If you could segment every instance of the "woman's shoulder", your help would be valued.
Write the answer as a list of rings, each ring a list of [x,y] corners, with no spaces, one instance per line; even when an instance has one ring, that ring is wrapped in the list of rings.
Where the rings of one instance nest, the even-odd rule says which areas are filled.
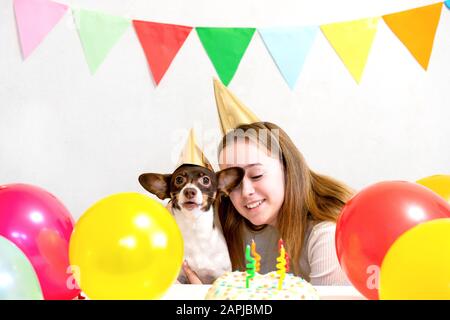
[[[309,222],[308,228],[305,237],[305,244],[309,252],[310,252],[315,248],[328,244],[331,246],[334,246],[334,242],[336,227],[336,223],[332,221],[321,221],[319,222]]]
[[[313,255],[318,252],[321,254],[325,251],[329,250],[330,248],[334,248],[334,241],[335,237],[336,223],[332,221],[309,221],[307,231],[305,237],[305,245],[304,249],[308,257],[309,261],[311,261]]]
[[[306,262],[302,265],[306,265],[306,270],[309,271],[310,282],[317,285],[347,285],[348,281],[344,273],[341,269],[336,255],[335,242],[336,223],[333,221],[320,221],[311,225],[311,232],[308,237],[305,247],[305,256]]]
[[[336,227],[336,223],[333,221],[311,221],[311,219],[308,223],[308,233],[310,236],[319,234],[328,233],[335,233]]]

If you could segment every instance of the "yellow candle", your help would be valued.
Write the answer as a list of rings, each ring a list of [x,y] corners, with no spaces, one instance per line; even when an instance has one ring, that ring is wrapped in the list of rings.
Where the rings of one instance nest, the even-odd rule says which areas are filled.
[[[280,290],[282,289],[282,285],[286,274],[286,267],[285,250],[283,244],[280,249],[280,255],[277,259],[278,264],[276,265],[277,269],[277,273],[280,277],[278,283],[278,290]]]

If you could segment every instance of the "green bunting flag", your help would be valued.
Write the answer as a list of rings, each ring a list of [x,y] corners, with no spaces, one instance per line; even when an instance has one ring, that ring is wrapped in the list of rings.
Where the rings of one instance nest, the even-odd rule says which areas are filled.
[[[100,12],[84,10],[82,9],[74,9],[73,14],[84,50],[85,55],[90,69],[94,74],[104,60],[111,49],[131,24],[128,19],[121,17],[108,15]]]
[[[256,29],[254,28],[215,28],[197,27],[196,30],[202,44],[215,68],[216,71],[223,84],[228,85],[232,79],[247,48],[251,40]]]

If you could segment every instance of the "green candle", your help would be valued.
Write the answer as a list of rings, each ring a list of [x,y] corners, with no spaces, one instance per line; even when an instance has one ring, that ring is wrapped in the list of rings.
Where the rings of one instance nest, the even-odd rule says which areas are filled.
[[[255,277],[255,271],[256,265],[255,260],[251,255],[251,250],[250,245],[247,245],[246,247],[246,251],[245,256],[247,261],[246,268],[247,275],[246,280],[246,288],[249,288],[249,283],[250,279]]]

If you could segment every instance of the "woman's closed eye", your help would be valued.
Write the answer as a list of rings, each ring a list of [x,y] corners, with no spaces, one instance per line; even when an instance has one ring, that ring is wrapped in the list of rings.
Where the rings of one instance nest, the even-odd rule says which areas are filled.
[[[252,180],[258,180],[263,177],[263,174],[259,174],[261,175],[256,175],[251,177]]]

